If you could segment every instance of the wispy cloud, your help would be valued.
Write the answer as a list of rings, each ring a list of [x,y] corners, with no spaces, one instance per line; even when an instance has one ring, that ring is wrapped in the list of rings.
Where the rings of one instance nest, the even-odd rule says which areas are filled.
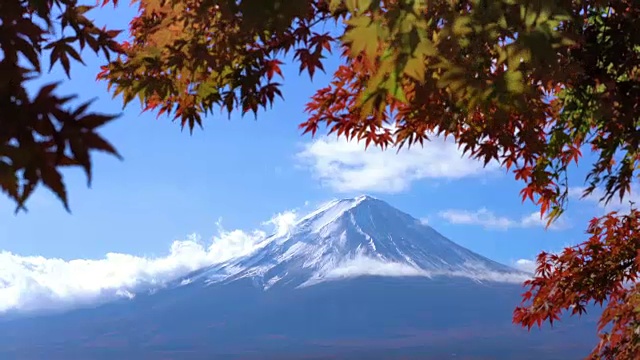
[[[397,193],[408,190],[413,182],[425,179],[457,179],[485,174],[497,169],[497,164],[490,163],[485,169],[480,161],[468,159],[453,141],[435,138],[421,147],[417,145],[399,152],[392,148],[383,151],[373,146],[365,150],[364,142],[351,141],[325,136],[306,144],[303,150],[297,156],[302,165],[308,167],[323,184],[338,192],[364,192]]]
[[[345,278],[353,278],[363,276],[407,277],[425,277],[430,278],[440,276],[451,276],[469,278],[475,280],[482,281],[516,283],[521,283],[530,278],[530,275],[515,272],[507,273],[493,271],[477,264],[469,264],[468,270],[464,271],[426,271],[407,264],[401,263],[384,261],[364,256],[358,256],[337,266],[329,271],[320,278],[311,280],[302,286],[306,286],[327,280],[337,280]]]
[[[605,204],[599,201],[604,195],[604,190],[597,188],[588,196],[583,198],[583,194],[586,187],[573,187],[569,188],[569,197],[574,199],[591,203],[607,212],[614,211],[627,212],[630,208],[630,202],[636,203],[636,206],[640,206],[640,194],[637,189],[638,184],[634,184],[636,187],[631,187],[631,192],[627,193],[621,201],[618,196],[614,196],[608,204]]]
[[[505,230],[512,228],[521,228],[546,227],[546,219],[540,217],[540,213],[536,212],[517,218],[513,218],[498,215],[486,208],[481,208],[475,211],[455,209],[450,209],[439,212],[438,216],[442,218],[448,222],[453,224],[481,226],[486,229]],[[568,228],[569,226],[565,218],[560,218],[548,228],[554,230],[559,230]]]
[[[428,273],[422,270],[406,264],[390,262],[385,262],[378,259],[368,258],[370,257],[361,256],[353,259],[333,269],[326,274],[325,277],[330,279],[334,279],[364,276],[389,276],[393,277],[414,276],[428,276]]]

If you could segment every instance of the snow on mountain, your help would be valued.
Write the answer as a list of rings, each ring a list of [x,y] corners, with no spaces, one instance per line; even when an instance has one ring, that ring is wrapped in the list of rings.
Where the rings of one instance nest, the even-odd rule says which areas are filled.
[[[449,240],[429,226],[378,199],[364,195],[349,199],[335,200],[324,205],[299,220],[285,233],[275,234],[264,241],[262,246],[251,254],[203,269],[181,280],[182,285],[201,280],[210,283],[226,283],[248,278],[266,290],[274,286],[305,287],[326,281],[367,275],[374,276],[460,276],[482,281],[523,282],[529,275],[481,256]]]

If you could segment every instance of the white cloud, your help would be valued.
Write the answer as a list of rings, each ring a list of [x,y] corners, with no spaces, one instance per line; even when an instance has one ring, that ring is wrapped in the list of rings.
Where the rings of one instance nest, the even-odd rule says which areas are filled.
[[[428,273],[420,269],[401,263],[385,262],[375,259],[363,256],[360,256],[349,261],[329,271],[325,276],[327,279],[340,278],[348,278],[368,275],[371,276],[428,276]]]
[[[399,153],[393,147],[383,151],[373,145],[365,150],[364,141],[348,140],[325,136],[306,144],[303,151],[296,155],[302,164],[310,168],[323,184],[339,192],[368,192],[397,193],[407,190],[413,182],[424,179],[456,179],[484,174],[497,168],[497,164],[491,163],[484,169],[481,162],[467,158],[452,140],[444,140],[440,138],[434,138],[423,147],[416,145],[408,149],[404,148]]]
[[[454,224],[475,225],[484,227],[486,229],[491,229],[506,230],[510,228],[521,228],[546,227],[546,219],[540,217],[540,212],[535,212],[517,219],[497,215],[491,211],[485,208],[474,211],[452,209],[441,211],[438,215],[450,223]],[[568,224],[564,218],[559,218],[548,229],[557,230],[568,228]]]
[[[146,257],[117,253],[107,253],[103,259],[85,259],[67,260],[37,256],[22,256],[6,251],[0,252],[0,313],[13,310],[24,311],[60,309],[110,300],[121,297],[131,297],[136,291],[161,286],[193,271],[231,258],[249,253],[262,245],[268,234],[262,230],[247,232],[239,230],[225,231],[218,222],[218,235],[214,237],[209,244],[204,244],[196,234],[187,239],[173,242],[167,255],[158,257]],[[295,212],[288,211],[277,215],[266,223],[274,226],[275,233],[286,233],[295,218]]]
[[[540,217],[540,212],[536,211],[526,216],[523,216],[518,223],[519,227],[525,228],[538,227],[546,227],[547,223],[547,217]],[[566,215],[562,215],[562,216],[554,221],[549,227],[550,230],[563,230],[571,227],[568,220],[570,218]]]
[[[536,267],[536,261],[528,259],[517,259],[519,260],[515,261],[513,266],[518,269],[529,273],[535,273]]]
[[[513,226],[513,221],[505,217],[500,217],[485,208],[482,208],[476,211],[460,210],[452,209],[441,211],[438,215],[450,223],[454,224],[479,225],[488,228],[506,229]]]
[[[285,211],[285,212],[277,214],[267,221],[262,223],[262,225],[270,225],[274,226],[275,230],[274,234],[277,236],[283,236],[287,234],[291,228],[295,224],[298,219],[298,214],[294,211]]]

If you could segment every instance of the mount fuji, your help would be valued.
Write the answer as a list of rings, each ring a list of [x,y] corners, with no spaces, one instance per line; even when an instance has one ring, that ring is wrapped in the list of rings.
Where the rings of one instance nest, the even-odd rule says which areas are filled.
[[[522,282],[528,275],[479,255],[449,240],[430,227],[378,199],[364,195],[355,198],[331,201],[298,221],[285,233],[273,235],[263,241],[254,253],[202,270],[183,281],[203,280],[207,283],[228,283],[248,278],[265,290],[273,286],[302,287],[314,285],[326,281],[359,276],[422,276],[430,278],[436,276],[463,276],[481,281],[488,280]]]
[[[46,315],[0,319],[0,359],[298,359],[302,358],[333,359],[541,359],[578,359],[586,356],[596,343],[594,313],[577,322],[575,318],[564,319],[560,326],[530,333],[511,324],[512,310],[520,301],[521,282],[530,275],[488,259],[453,242],[420,221],[382,201],[367,195],[327,203],[283,231],[263,239],[250,254],[212,265],[179,278],[159,288],[142,289],[132,297],[93,307]]]

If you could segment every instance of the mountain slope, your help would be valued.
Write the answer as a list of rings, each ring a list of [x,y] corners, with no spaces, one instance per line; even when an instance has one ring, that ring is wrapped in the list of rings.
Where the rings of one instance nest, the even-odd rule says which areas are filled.
[[[265,241],[263,246],[252,254],[204,269],[183,280],[185,283],[200,279],[210,283],[222,282],[226,283],[249,277],[258,285],[266,289],[275,285],[293,287],[303,287],[330,280],[367,275],[392,276],[462,276],[480,280],[509,280],[522,281],[527,275],[475,253],[449,240],[427,225],[382,201],[368,196],[360,196],[355,198],[332,201],[301,219],[285,234],[275,235]]]

